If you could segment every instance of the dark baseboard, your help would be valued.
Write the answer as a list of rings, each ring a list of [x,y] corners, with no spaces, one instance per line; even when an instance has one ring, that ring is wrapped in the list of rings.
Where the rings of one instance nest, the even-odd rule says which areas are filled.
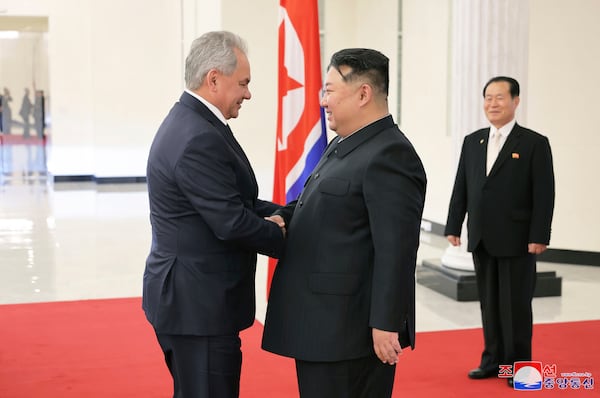
[[[600,266],[600,252],[581,251],[558,249],[553,249],[551,248],[538,256],[538,260],[540,261],[556,263],[566,263],[582,265]]]
[[[60,176],[53,176],[54,182],[94,182],[98,184],[108,184],[131,183],[146,183],[146,177],[144,176],[110,177],[97,177],[94,175],[68,175]]]
[[[57,175],[53,176],[53,181],[56,182],[89,182],[94,181],[94,176],[92,175],[68,175],[60,176],[62,175],[56,176]]]
[[[600,252],[585,251],[561,249],[550,248],[546,251],[538,256],[538,261],[554,263],[563,263],[579,265],[583,265],[600,266]],[[423,219],[422,226],[427,224],[427,232],[440,236],[444,236],[445,225]]]
[[[142,177],[97,177],[95,178],[95,182],[99,184],[108,184],[131,183],[146,183],[146,177],[144,176]]]

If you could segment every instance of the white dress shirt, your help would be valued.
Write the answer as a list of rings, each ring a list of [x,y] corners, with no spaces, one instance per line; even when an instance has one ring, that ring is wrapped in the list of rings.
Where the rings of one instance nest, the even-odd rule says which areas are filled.
[[[487,146],[487,163],[486,174],[490,174],[489,173],[496,159],[498,154],[506,141],[508,136],[516,123],[516,119],[513,119],[512,121],[503,126],[499,129],[493,126],[490,126],[490,131]],[[501,135],[500,136],[499,145],[496,152],[494,147],[497,134]]]

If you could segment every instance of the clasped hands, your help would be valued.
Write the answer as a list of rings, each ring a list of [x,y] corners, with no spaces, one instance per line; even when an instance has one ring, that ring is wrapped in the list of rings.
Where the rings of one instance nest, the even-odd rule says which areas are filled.
[[[273,222],[279,226],[282,232],[284,237],[286,237],[286,233],[285,222],[283,218],[281,216],[277,215],[273,215],[268,217],[264,217],[264,219]]]

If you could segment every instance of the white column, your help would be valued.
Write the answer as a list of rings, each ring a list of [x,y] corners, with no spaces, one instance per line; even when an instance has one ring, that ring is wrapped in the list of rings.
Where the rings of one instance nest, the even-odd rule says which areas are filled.
[[[180,0],[181,4],[181,17],[182,55],[184,60],[187,55],[192,41],[203,34],[210,31],[223,30],[223,6],[224,0]]]
[[[527,88],[529,0],[453,0],[450,42],[451,70],[450,130],[454,144],[454,166],[456,170],[464,136],[488,124],[483,111],[483,87],[490,78],[499,75],[511,76],[519,81],[522,91]],[[466,224],[464,224],[460,247],[449,246],[442,257],[442,264],[447,267],[462,270],[474,270],[471,255],[466,251],[467,243]],[[522,124],[526,124],[519,114],[525,115],[524,108],[527,104],[522,100],[516,119]]]

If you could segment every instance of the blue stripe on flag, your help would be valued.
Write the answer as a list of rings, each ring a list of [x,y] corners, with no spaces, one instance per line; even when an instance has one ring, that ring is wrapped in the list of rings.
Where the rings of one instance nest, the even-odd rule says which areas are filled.
[[[305,182],[320,159],[327,144],[324,109],[320,107],[321,131],[321,135],[309,151],[306,157],[305,166],[300,175],[290,187],[286,193],[286,204],[298,198],[303,188]]]

